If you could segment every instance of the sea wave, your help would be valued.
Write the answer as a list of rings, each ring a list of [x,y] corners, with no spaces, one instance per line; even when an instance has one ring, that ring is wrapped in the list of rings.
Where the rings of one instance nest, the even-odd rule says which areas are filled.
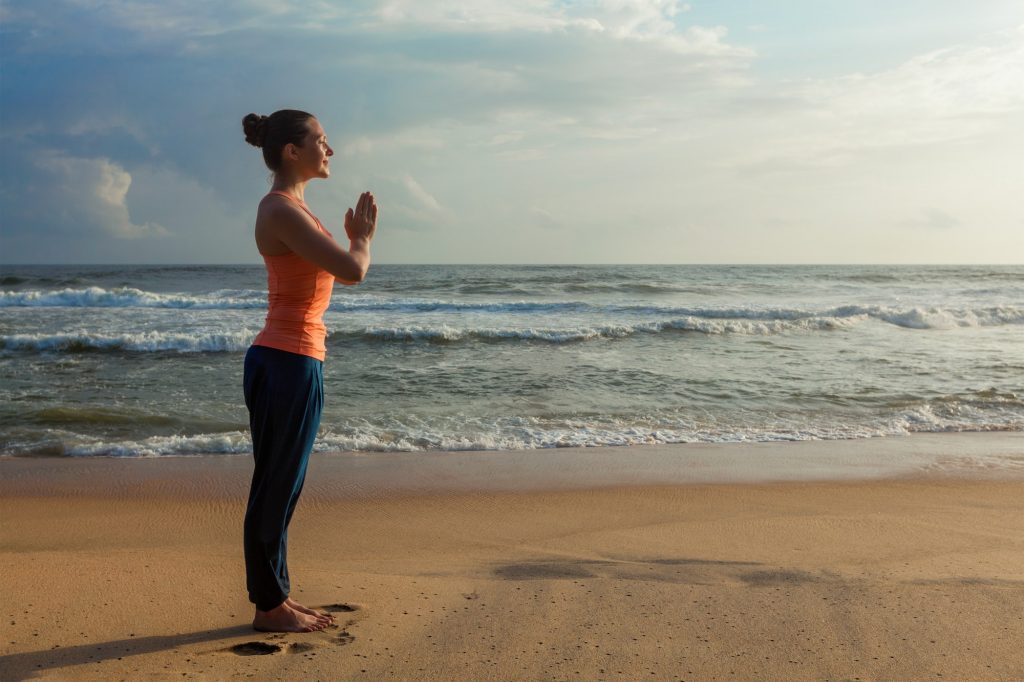
[[[526,450],[568,447],[603,447],[693,443],[777,442],[819,440],[843,440],[945,432],[1024,432],[1024,418],[1018,413],[1000,410],[964,414],[947,412],[927,402],[907,409],[852,422],[827,418],[815,419],[805,415],[777,416],[763,421],[743,423],[702,422],[680,417],[652,416],[615,417],[605,416],[546,418],[527,416],[480,417],[454,416],[419,417],[412,415],[327,421],[316,442],[315,451],[406,452],[502,450]],[[156,435],[137,439],[107,440],[99,437],[62,432],[61,443],[54,443],[51,430],[35,449],[29,439],[22,438],[17,447],[4,446],[9,454],[29,455],[39,453],[73,456],[112,456],[135,457],[204,454],[239,454],[251,452],[251,442],[245,430],[228,430],[187,435]]]
[[[789,323],[808,329],[831,329],[848,326],[846,321],[857,322],[870,319],[908,329],[948,329],[960,327],[987,327],[1024,324],[1024,307],[1005,305],[971,307],[848,305],[819,309],[787,307],[731,306],[665,306],[638,304],[598,304],[579,301],[518,300],[490,301],[457,301],[347,293],[342,290],[333,297],[330,311],[334,313],[357,312],[396,314],[473,313],[499,316],[510,315],[560,316],[571,315],[623,319],[622,326],[648,332],[650,325],[658,326],[658,330],[687,328],[708,333],[777,333]],[[261,309],[266,307],[266,291],[253,289],[221,290],[203,294],[157,293],[128,287],[111,289],[90,287],[82,289],[0,291],[0,307],[83,307],[116,308],[229,309]],[[553,334],[575,340],[579,337],[622,336],[622,332],[569,331]],[[721,330],[714,324],[700,326],[695,320],[727,322]],[[526,330],[524,338],[537,338],[532,332]],[[745,322],[760,322],[765,326],[749,325]],[[439,328],[441,337],[451,334]]]
[[[230,333],[210,333],[193,335],[178,333],[146,332],[134,334],[99,334],[86,332],[59,334],[17,334],[0,336],[0,349],[15,351],[45,351],[80,352],[110,351],[195,353],[204,352],[235,352],[247,349],[258,330],[244,330]]]
[[[948,329],[960,327],[987,327],[1024,324],[1024,308],[1009,306],[996,306],[977,308],[914,307],[901,309],[883,306],[861,306],[854,305],[834,308],[824,314],[840,317],[868,317],[897,326],[912,329]]]
[[[74,307],[97,308],[135,308],[222,309],[266,308],[266,292],[255,290],[222,290],[199,295],[182,293],[164,294],[151,292],[129,287],[105,289],[98,286],[78,289],[7,291],[0,292],[0,307]]]
[[[728,335],[767,336],[798,333],[831,332],[851,329],[870,318],[881,319],[859,309],[838,311],[837,315],[783,317],[779,312],[731,318],[724,310],[721,316],[701,317],[693,315],[667,319],[644,319],[635,322],[613,321],[602,324],[585,324],[558,326],[525,325],[463,326],[443,323],[336,327],[327,337],[328,344],[337,346],[354,341],[372,343],[422,343],[433,344],[533,342],[555,344],[565,344],[670,333],[693,333],[711,336]],[[119,351],[142,352],[240,352],[246,349],[259,330],[243,329],[235,331],[187,333],[154,331],[113,334],[82,331],[48,334],[37,333],[0,335],[0,349],[11,351],[47,351],[78,352]],[[888,315],[886,322],[911,329],[945,329],[957,326],[992,326],[999,324],[1020,324],[1021,311],[993,309],[985,313],[972,312],[970,317],[952,317],[948,314],[911,311]]]
[[[63,455],[74,456],[153,457],[157,456],[207,454],[240,454],[252,452],[251,440],[248,435],[240,431],[231,432],[189,435],[155,436],[139,440],[127,440],[108,442],[96,440],[65,447]]]
[[[937,309],[916,309],[898,310],[879,307],[848,306],[817,313],[791,309],[756,310],[740,309],[661,309],[642,307],[616,310],[643,313],[640,317],[657,317],[656,313],[683,313],[680,317],[560,327],[532,326],[499,326],[463,327],[445,324],[433,325],[370,326],[359,329],[337,330],[328,337],[335,342],[356,339],[403,342],[454,343],[466,341],[498,342],[507,341],[535,341],[553,343],[569,343],[671,332],[690,332],[712,335],[728,334],[762,336],[802,332],[828,332],[848,329],[870,319],[910,329],[946,329],[958,327],[986,327],[1024,323],[1024,309],[997,307],[959,312]]]
[[[655,334],[672,331],[701,333],[711,335],[733,334],[770,335],[799,330],[832,330],[850,326],[850,322],[835,318],[814,319],[793,321],[711,320],[689,317],[681,319],[623,324],[590,325],[562,328],[546,328],[538,327],[516,328],[488,327],[464,328],[446,325],[431,326],[413,325],[390,327],[370,327],[332,332],[328,338],[332,343],[341,343],[350,339],[392,342],[454,343],[470,341],[487,342],[532,341],[558,344],[622,338],[640,334]]]

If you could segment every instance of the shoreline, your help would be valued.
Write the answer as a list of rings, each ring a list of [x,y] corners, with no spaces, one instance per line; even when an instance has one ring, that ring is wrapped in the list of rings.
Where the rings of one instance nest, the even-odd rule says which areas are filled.
[[[880,440],[718,446],[471,453],[317,454],[311,460],[308,482],[291,528],[290,561],[294,597],[309,605],[335,609],[340,626],[320,633],[276,635],[251,631],[241,552],[241,528],[251,457],[217,457],[0,459],[0,593],[11,596],[0,613],[0,679],[190,679],[493,680],[932,679],[1010,680],[1024,677],[1019,651],[1024,628],[1024,477],[1013,467],[992,471],[984,462],[1024,457],[1024,434],[930,434],[869,452]],[[790,480],[749,480],[771,463]],[[856,451],[863,461],[836,479],[836,464]],[[902,454],[898,472],[889,465],[894,447]]]
[[[1024,431],[929,433],[867,439],[734,443],[693,443],[591,448],[560,448],[525,450],[397,452],[313,452],[303,496],[327,499],[341,499],[400,493],[425,493],[570,490],[593,488],[704,484],[748,484],[807,481],[846,481],[921,478],[943,478],[1024,480]],[[155,496],[245,497],[252,465],[251,454],[200,454],[150,457],[0,457],[0,496],[86,494],[116,497],[130,495],[139,488]],[[98,490],[82,482],[89,476],[102,477],[106,483]],[[190,480],[186,474],[201,465],[206,477],[201,481]]]

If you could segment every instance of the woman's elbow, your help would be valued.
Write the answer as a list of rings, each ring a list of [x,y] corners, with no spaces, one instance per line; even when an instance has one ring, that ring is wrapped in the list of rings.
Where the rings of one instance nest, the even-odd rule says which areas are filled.
[[[349,269],[342,273],[336,274],[335,278],[336,282],[346,285],[356,285],[362,283],[365,279],[367,273],[365,268]]]

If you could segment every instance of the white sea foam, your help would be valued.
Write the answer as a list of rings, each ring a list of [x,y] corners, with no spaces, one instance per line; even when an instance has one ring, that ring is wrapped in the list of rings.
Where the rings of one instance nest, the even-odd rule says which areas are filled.
[[[850,305],[823,309],[703,306],[696,307],[606,304],[595,304],[573,301],[540,302],[514,301],[480,303],[413,299],[386,299],[375,296],[350,297],[346,296],[333,299],[331,309],[338,312],[351,311],[402,313],[481,313],[499,315],[518,315],[561,316],[578,314],[619,317],[629,320],[646,317],[653,323],[671,325],[674,321],[705,320],[709,322],[728,322],[734,324],[728,331],[740,331],[744,322],[762,322],[770,325],[789,322],[807,329],[826,329],[849,325],[871,319],[901,327],[915,329],[945,329],[957,327],[982,327],[1024,324],[1024,308],[1011,306],[969,307],[902,307]],[[712,325],[697,331],[717,332]]]
[[[935,432],[1024,431],[1024,419],[1006,418],[995,423],[929,416],[916,419],[907,412],[887,419],[874,419],[861,423],[841,423],[798,419],[734,425],[658,419],[647,420],[607,418],[550,420],[530,417],[498,418],[491,420],[470,419],[432,423],[416,419],[390,420],[385,423],[350,423],[344,428],[327,427],[317,442],[317,449],[327,451],[420,451],[517,450],[565,447],[599,447],[689,443],[774,442],[858,439]]]
[[[344,424],[327,424],[318,441],[318,448],[326,450],[387,451],[527,449],[563,447],[591,447],[700,442],[759,442],[856,439],[930,432],[971,431],[1024,431],[1024,417],[1019,410],[1007,409],[993,415],[978,411],[969,414],[953,409],[948,416],[937,415],[927,403],[889,415],[844,423],[833,418],[814,419],[802,414],[751,421],[734,421],[739,415],[722,415],[714,421],[701,421],[670,415],[603,416],[546,418],[524,416],[512,417],[386,417],[370,420],[347,419]]]
[[[380,312],[399,314],[430,313],[561,316],[575,313],[626,318],[620,331],[613,328],[554,332],[552,338],[564,335],[569,340],[607,336],[627,335],[632,332],[624,327],[634,326],[633,331],[645,331],[642,325],[659,325],[657,331],[673,328],[714,333],[774,333],[795,328],[828,330],[871,319],[910,329],[946,329],[960,327],[984,327],[1024,324],[1024,308],[1012,306],[970,307],[908,307],[849,305],[823,309],[710,306],[692,307],[586,303],[578,301],[497,301],[481,302],[387,297],[376,295],[352,294],[339,290],[332,300],[332,311]],[[128,287],[111,289],[91,287],[82,289],[0,291],[0,307],[170,308],[175,309],[257,309],[266,307],[266,292],[261,290],[221,290],[202,294],[156,293]],[[436,336],[451,341],[451,330],[438,329]],[[522,338],[538,338],[529,329]],[[542,337],[552,336],[545,331],[539,331]],[[637,317],[646,318],[641,322],[633,322]],[[747,322],[764,323],[760,327]]]
[[[843,306],[827,311],[826,315],[849,318],[861,316],[872,318],[898,326],[913,329],[949,329],[959,327],[985,327],[1024,324],[1024,308],[1009,306],[998,306],[978,308],[958,308],[916,307],[905,309],[881,306]]]
[[[353,419],[341,424],[326,424],[316,442],[315,451],[400,452],[544,449],[564,447],[600,447],[690,443],[739,443],[858,439],[919,433],[995,431],[1024,431],[1024,419],[1007,418],[998,423],[973,423],[969,420],[938,416],[926,405],[887,418],[847,424],[824,421],[779,419],[755,424],[716,424],[660,418],[618,418],[608,417],[549,419],[530,417],[471,418],[386,418],[375,421]],[[104,441],[86,437],[64,449],[71,456],[154,456],[200,454],[227,454],[252,452],[248,433],[233,431],[211,434],[155,436],[139,440]],[[986,467],[1023,467],[1022,458],[991,457]]]
[[[155,436],[137,441],[118,441],[108,442],[94,441],[75,445],[67,448],[66,454],[70,456],[98,456],[147,457],[173,455],[206,454],[239,454],[253,451],[248,434],[232,432],[186,436]]]
[[[655,334],[668,331],[694,332],[711,335],[736,334],[763,336],[798,331],[828,331],[851,327],[856,322],[848,319],[827,317],[791,320],[748,320],[706,319],[687,317],[660,321],[597,325],[584,325],[564,328],[534,327],[517,328],[487,327],[462,328],[449,325],[428,326],[424,325],[409,325],[397,327],[368,327],[331,333],[331,337],[336,339],[360,337],[389,341],[450,343],[469,340],[490,341],[516,340],[566,343],[605,339],[623,338],[637,334]]]
[[[704,318],[691,316],[672,319],[556,327],[538,326],[458,326],[454,324],[413,324],[398,326],[370,326],[336,330],[329,334],[329,341],[339,344],[349,339],[389,342],[453,343],[474,341],[485,342],[510,342],[521,341],[559,344],[583,342],[604,339],[620,339],[636,335],[675,332],[689,332],[710,335],[768,336],[791,333],[836,331],[852,328],[868,318],[865,314],[840,316],[802,317],[779,319]],[[36,333],[0,335],[0,349],[20,351],[61,351],[74,352],[111,350],[141,352],[244,352],[259,329],[244,329],[239,331],[185,333],[152,331],[135,333],[108,334],[83,331],[49,334]],[[1016,323],[1015,317],[993,315],[985,319],[1000,319],[1007,323]],[[912,326],[905,319],[903,326]],[[963,318],[961,326],[968,326]],[[921,318],[912,316],[908,320]]]
[[[26,351],[67,351],[71,352],[98,351],[164,352],[173,351],[185,353],[242,351],[247,348],[256,334],[256,329],[227,333],[211,333],[192,335],[179,333],[145,332],[133,334],[117,334],[109,335],[84,332],[60,334],[17,334],[0,336],[0,349]]]
[[[0,292],[0,307],[35,307],[146,308],[209,309],[236,309],[259,308],[266,306],[266,292],[253,290],[227,290],[195,295],[182,293],[164,294],[149,292],[129,287],[105,289],[98,286],[81,289],[6,291]]]

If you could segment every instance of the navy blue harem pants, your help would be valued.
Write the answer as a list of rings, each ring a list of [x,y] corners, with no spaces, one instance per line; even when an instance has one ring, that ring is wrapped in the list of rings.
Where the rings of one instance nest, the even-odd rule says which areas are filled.
[[[249,598],[261,612],[273,609],[285,601],[289,594],[290,584],[287,563],[287,529],[303,486],[309,456],[318,430],[323,400],[322,361],[315,358],[261,346],[250,346],[245,358],[243,385],[246,406],[249,412],[255,464],[244,524],[244,550]]]

